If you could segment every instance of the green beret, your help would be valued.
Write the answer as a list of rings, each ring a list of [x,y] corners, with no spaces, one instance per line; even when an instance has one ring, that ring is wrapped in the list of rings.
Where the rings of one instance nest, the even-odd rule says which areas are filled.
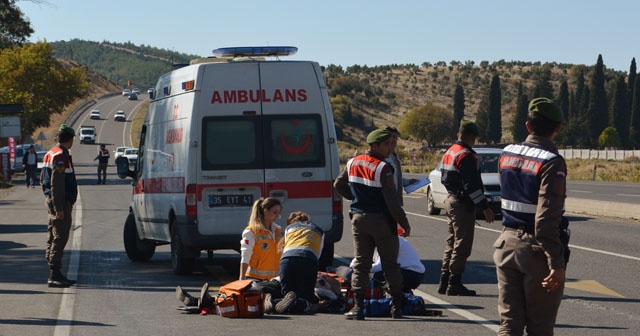
[[[477,126],[473,121],[462,119],[460,122],[460,132],[465,131],[465,130],[476,135],[477,136],[479,136],[479,130]]]
[[[392,134],[392,132],[387,129],[376,129],[368,134],[367,138],[367,142],[368,144],[372,144],[382,142],[388,139]]]
[[[66,124],[61,124],[61,125],[58,131],[64,133],[65,133],[71,136],[75,136],[75,132],[74,129]]]
[[[565,124],[564,116],[561,109],[555,102],[548,98],[541,97],[539,98],[535,98],[531,100],[528,107],[528,111],[539,114],[553,121]]]

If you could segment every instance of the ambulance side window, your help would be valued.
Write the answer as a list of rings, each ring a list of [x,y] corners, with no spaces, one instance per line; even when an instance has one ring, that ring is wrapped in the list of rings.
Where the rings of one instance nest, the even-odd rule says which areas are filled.
[[[261,131],[258,117],[253,116],[249,117],[207,117],[203,119],[202,130],[202,156],[201,165],[203,170],[222,170],[245,169],[262,169]]]
[[[324,145],[322,128],[321,124],[322,120],[319,115],[273,115],[265,117],[265,138],[264,143],[268,146],[265,149],[265,168],[317,167],[321,167],[325,165]]]

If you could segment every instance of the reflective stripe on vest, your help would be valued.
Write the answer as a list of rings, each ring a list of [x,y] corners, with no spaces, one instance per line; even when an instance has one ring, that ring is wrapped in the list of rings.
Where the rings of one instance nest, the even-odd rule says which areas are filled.
[[[370,187],[380,188],[382,187],[381,180],[381,173],[383,169],[388,163],[371,156],[364,154],[355,157],[347,163],[348,175],[349,182],[363,184]]]

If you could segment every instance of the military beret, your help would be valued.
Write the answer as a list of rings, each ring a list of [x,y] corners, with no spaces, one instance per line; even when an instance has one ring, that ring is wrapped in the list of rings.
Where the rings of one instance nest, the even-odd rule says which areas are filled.
[[[367,138],[367,142],[368,144],[372,144],[382,142],[388,139],[392,134],[392,132],[387,129],[376,129],[368,134]]]
[[[477,126],[473,121],[462,119],[460,122],[460,131],[465,130],[474,134],[477,136],[479,136],[479,130]]]
[[[71,136],[75,136],[75,132],[74,129],[66,124],[62,123],[58,131],[64,133]]]
[[[564,116],[561,109],[555,102],[548,98],[541,97],[539,98],[535,98],[531,100],[528,107],[528,111],[539,114],[553,121],[565,124]]]

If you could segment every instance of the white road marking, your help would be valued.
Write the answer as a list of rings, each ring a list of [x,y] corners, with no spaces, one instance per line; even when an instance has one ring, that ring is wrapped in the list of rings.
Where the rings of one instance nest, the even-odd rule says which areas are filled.
[[[82,209],[80,193],[79,193],[74,211],[72,228],[73,234],[72,246],[70,252],[70,258],[67,276],[71,279],[77,279],[80,259],[81,242],[82,230],[82,226],[76,223],[82,223]],[[64,293],[61,300],[59,311],[55,328],[54,329],[54,336],[69,336],[71,333],[71,325],[73,320],[74,306],[76,294],[76,285],[64,289]]]
[[[592,191],[576,190],[568,190],[568,192],[581,193],[587,193],[591,194],[593,193]]]
[[[640,197],[640,194],[616,194],[617,196],[621,196],[636,197]]]

